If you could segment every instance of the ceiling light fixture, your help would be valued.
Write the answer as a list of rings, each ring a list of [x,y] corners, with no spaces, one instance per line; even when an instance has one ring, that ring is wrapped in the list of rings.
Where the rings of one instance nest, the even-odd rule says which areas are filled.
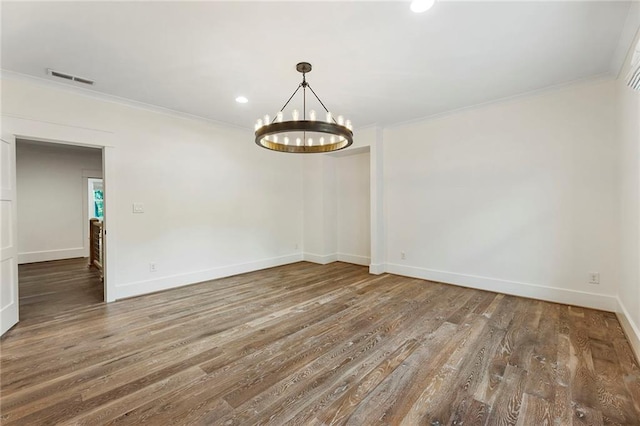
[[[435,0],[413,0],[411,3],[410,7],[413,12],[418,13],[422,13],[430,9],[435,4]]]
[[[343,116],[334,117],[317,95],[306,80],[306,74],[312,70],[311,64],[304,62],[296,64],[296,70],[303,75],[302,81],[294,92],[277,114],[272,121],[267,114],[263,119],[258,119],[255,128],[255,143],[260,146],[275,151],[297,153],[320,153],[336,151],[350,146],[353,142],[353,132],[350,120],[345,120]],[[292,120],[283,122],[284,110],[301,87],[303,90],[303,101],[302,118],[297,108],[292,111]],[[309,111],[307,116],[306,105],[306,91],[307,87],[326,111],[326,120],[320,120],[314,110]]]
[[[245,97],[243,96],[239,96],[235,98],[236,102],[241,103],[243,104],[248,102],[248,99]]]

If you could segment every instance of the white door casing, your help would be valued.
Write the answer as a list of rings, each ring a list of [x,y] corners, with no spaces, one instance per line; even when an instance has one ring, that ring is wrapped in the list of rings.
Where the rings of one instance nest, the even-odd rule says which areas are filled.
[[[2,133],[0,145],[0,336],[18,322],[19,314],[17,252],[17,225],[15,151],[15,136],[8,134]]]
[[[19,135],[20,139],[43,142],[68,144],[101,148],[103,152],[102,174],[105,194],[104,205],[104,224],[105,234],[103,243],[105,248],[104,277],[104,286],[105,302],[111,302],[116,300],[115,272],[116,268],[115,244],[112,244],[117,234],[115,215],[108,213],[117,211],[117,199],[110,195],[117,193],[115,177],[116,151],[115,147],[117,140],[116,134],[109,130],[101,129],[93,129],[21,117],[16,117],[2,114],[2,138],[5,134],[14,135]],[[15,236],[18,228],[14,228]],[[10,164],[15,165],[15,161]]]

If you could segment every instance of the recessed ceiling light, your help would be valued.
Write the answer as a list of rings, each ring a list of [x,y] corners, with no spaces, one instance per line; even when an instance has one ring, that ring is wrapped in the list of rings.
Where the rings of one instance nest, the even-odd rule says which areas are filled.
[[[417,13],[421,13],[426,11],[430,9],[435,4],[435,0],[413,0],[411,3],[410,7],[413,12]]]
[[[235,100],[237,101],[235,102],[242,103],[247,103],[248,101],[248,99],[246,97],[242,96],[238,96]]]

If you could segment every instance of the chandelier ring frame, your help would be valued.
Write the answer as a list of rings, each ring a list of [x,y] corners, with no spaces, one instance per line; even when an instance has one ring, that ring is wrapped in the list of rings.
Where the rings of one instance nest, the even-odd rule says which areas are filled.
[[[330,152],[346,148],[353,143],[353,132],[344,126],[338,124],[321,121],[301,120],[294,121],[276,122],[262,127],[255,132],[255,144],[266,149],[282,152],[299,153],[315,153]],[[322,145],[286,145],[279,143],[269,141],[268,136],[276,134],[280,134],[293,131],[325,133],[336,136],[343,137],[344,139],[334,143],[329,143]]]

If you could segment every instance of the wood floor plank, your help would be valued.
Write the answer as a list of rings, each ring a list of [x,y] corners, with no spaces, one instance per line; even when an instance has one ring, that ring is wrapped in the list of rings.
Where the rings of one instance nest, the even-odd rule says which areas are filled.
[[[517,426],[527,426],[531,425],[544,426],[549,426],[553,425],[552,415],[550,409],[551,404],[545,399],[525,393],[522,400],[521,414],[518,417]]]
[[[129,393],[120,398],[114,399],[105,404],[101,405],[78,416],[68,420],[63,424],[70,425],[84,425],[88,426],[104,424],[120,416],[123,411],[128,411],[166,394],[182,388],[196,380],[202,378],[205,374],[199,367],[191,367],[176,374],[163,379],[147,387],[135,392]]]
[[[436,344],[432,340],[438,336],[438,330],[444,323],[445,315],[439,314],[445,305],[438,303],[440,295],[429,300],[437,306],[427,306],[427,304],[414,304],[415,308],[406,311],[411,314],[407,320],[393,324],[393,328],[387,328],[387,333],[397,329],[396,336],[386,343],[390,351],[384,350],[380,355],[372,354],[369,358],[372,362],[366,361],[360,364],[363,368],[355,367],[348,372],[349,380],[336,382],[324,392],[321,397],[309,404],[297,415],[288,421],[292,424],[305,424],[316,418],[326,417],[327,414],[318,414],[327,410],[334,422],[336,413],[331,413],[330,405],[344,394],[354,396],[349,390],[353,389],[353,385],[358,383],[357,389],[363,384],[370,388],[377,376],[369,376],[368,365],[375,365],[394,348],[405,343],[407,338],[416,339],[424,343],[425,338],[430,341],[429,345]],[[349,404],[345,406],[337,401],[337,408],[343,415],[348,411],[348,407],[353,405],[353,399],[349,399]],[[421,321],[428,313],[435,314],[435,320],[429,321]],[[356,391],[355,395],[364,394],[362,390]],[[408,362],[403,362],[402,367],[406,367]],[[395,371],[388,369],[389,375]],[[386,346],[381,345],[381,350]],[[380,377],[380,381],[385,379]]]
[[[344,377],[349,376],[353,379],[367,369],[367,365],[373,365],[379,361],[377,354],[383,354],[395,348],[412,335],[398,332],[404,329],[413,329],[417,318],[420,318],[422,310],[429,309],[424,306],[417,306],[412,298],[412,288],[402,293],[397,301],[389,300],[384,308],[392,308],[387,312],[381,312],[386,319],[382,322],[378,320],[365,334],[367,341],[356,335],[347,342],[347,348],[327,353],[308,364],[301,370],[305,380],[301,380],[300,373],[292,373],[273,385],[251,401],[246,398],[246,392],[238,388],[233,392],[242,394],[243,405],[237,407],[236,414],[227,421],[246,423],[254,413],[269,412],[268,421],[284,423],[298,412],[303,411],[295,422],[302,424],[306,423],[305,419],[313,417],[317,411],[330,402],[337,393],[343,392],[349,387],[342,382]],[[432,329],[430,323],[422,323],[421,329],[426,331]],[[417,285],[414,289],[424,294],[426,287]],[[338,366],[331,369],[326,368],[328,362]],[[314,394],[319,396],[314,399],[308,398]],[[413,304],[416,309],[406,309]],[[432,289],[426,289],[431,293]]]
[[[569,386],[557,385],[555,388],[554,402],[551,408],[551,414],[555,425],[564,425],[571,426],[572,424],[573,411],[571,399],[571,391]]]
[[[490,425],[515,425],[519,422],[526,422],[530,419],[525,419],[526,413],[523,413],[522,408],[524,394],[524,390],[527,377],[527,371],[517,366],[509,365],[505,368],[504,379],[500,386],[499,393],[495,403],[492,408],[487,424]]]
[[[469,335],[456,335],[457,325],[449,323],[445,323],[437,329],[429,339],[430,344],[423,344],[397,369],[388,376],[374,389],[370,392],[356,408],[345,424],[367,424],[392,423],[396,411],[402,411],[401,418],[405,418],[406,413],[410,411],[414,403],[422,392],[423,383],[419,378],[429,374],[433,370],[445,364],[450,354],[440,352],[438,357],[433,355],[433,348],[448,346],[450,350],[457,343],[462,341]]]
[[[314,389],[320,397],[313,399],[307,398],[293,410],[289,410],[291,414],[282,415],[288,422],[292,424],[303,424],[320,413],[341,394],[348,390],[351,384],[363,379],[364,375],[369,372],[369,367],[379,363],[387,354],[406,342],[406,338],[423,340],[425,335],[429,335],[442,325],[442,321],[438,319],[434,322],[418,324],[413,321],[406,321],[402,319],[391,328],[387,328],[381,336],[383,340],[378,346],[378,350],[374,352],[369,351],[366,355],[358,364],[353,363],[359,359],[353,358],[349,359],[344,365],[344,372],[341,376],[333,373],[338,369],[332,371],[330,375],[326,374],[319,375],[315,382],[321,384]],[[406,366],[409,361],[405,360],[401,366]],[[308,394],[310,392],[302,392],[298,395]],[[349,377],[349,382],[343,378]]]
[[[457,364],[452,364],[451,360],[456,357],[450,358],[446,365],[454,369],[454,373],[447,387],[443,392],[447,404],[438,404],[434,407],[429,409],[423,418],[423,422],[438,422],[455,424],[461,422],[466,415],[468,408],[480,386],[486,386],[490,381],[487,377],[491,360],[490,354],[494,353],[505,333],[504,330],[487,325],[482,329],[481,333],[475,340],[472,346],[466,348],[464,357],[456,360]]]
[[[361,379],[361,381],[353,385],[345,392],[322,411],[318,416],[313,418],[330,425],[342,423],[350,416],[353,411],[370,392],[374,389],[389,375],[397,368],[419,347],[419,343],[415,340],[409,340],[393,352]]]
[[[100,282],[82,259],[20,266],[21,322],[0,339],[0,422],[4,425],[139,425],[253,425],[374,425],[378,424],[431,425],[640,425],[640,370],[615,314],[385,274],[369,275],[367,268],[338,262],[327,265],[296,263],[106,304],[96,298]]]

